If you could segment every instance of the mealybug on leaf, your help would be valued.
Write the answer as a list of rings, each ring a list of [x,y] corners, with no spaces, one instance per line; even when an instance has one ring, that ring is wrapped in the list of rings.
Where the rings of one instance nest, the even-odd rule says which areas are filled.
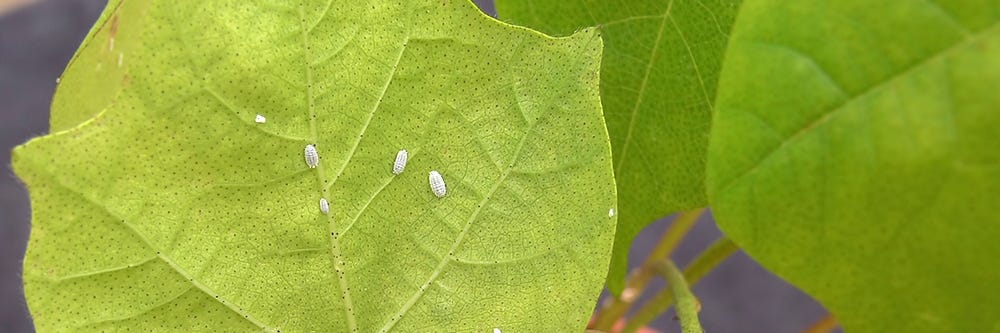
[[[393,173],[397,175],[401,174],[404,170],[408,159],[408,154],[406,150],[400,150],[397,154],[393,166]]]
[[[432,191],[436,196],[440,198],[446,196],[446,186],[441,174],[436,171],[431,171],[429,174],[429,181],[430,187]]]
[[[321,198],[319,202],[320,206],[320,209],[322,213],[327,214],[329,213],[329,204],[326,198]]]
[[[305,161],[310,168],[316,168],[319,162],[319,157],[318,152],[316,148],[313,144],[309,144],[305,146],[304,153]]]
[[[264,123],[266,122],[266,118],[263,115],[257,114],[255,118],[255,122],[258,123]]]

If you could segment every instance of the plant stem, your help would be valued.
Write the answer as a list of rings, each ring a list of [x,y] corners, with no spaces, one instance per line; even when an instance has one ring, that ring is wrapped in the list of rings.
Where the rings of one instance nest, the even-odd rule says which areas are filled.
[[[834,329],[839,325],[836,320],[832,315],[828,314],[813,324],[802,333],[826,333],[830,332]]]
[[[687,266],[683,273],[684,280],[692,287],[703,277],[727,258],[738,250],[737,245],[725,236],[717,240],[704,251]],[[629,321],[622,332],[631,333],[648,324],[663,312],[669,309],[674,300],[674,294],[672,285],[670,288],[665,289],[659,293],[642,307],[638,311]]]
[[[596,314],[592,328],[603,331],[610,332],[616,322],[620,320],[636,301],[656,273],[655,266],[664,259],[668,258],[704,212],[704,208],[679,213],[670,226],[664,233],[654,249],[649,254],[641,266],[632,273],[621,295],[615,297],[600,311]]]
[[[682,331],[684,333],[703,333],[698,317],[699,308],[700,308],[699,302],[690,290],[685,277],[671,260],[667,259],[660,266],[660,270],[667,282],[672,292],[677,308],[677,314],[680,320]]]

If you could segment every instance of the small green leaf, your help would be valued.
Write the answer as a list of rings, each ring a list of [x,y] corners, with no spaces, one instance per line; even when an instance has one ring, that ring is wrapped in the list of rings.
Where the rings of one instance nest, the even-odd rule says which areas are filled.
[[[623,289],[629,248],[633,239],[645,226],[666,215],[707,205],[704,183],[706,153],[717,81],[728,36],[741,0],[679,1],[645,0],[624,2],[608,0],[497,0],[497,8],[500,18],[562,36],[586,27],[599,26],[606,44],[601,71],[601,95],[612,144],[621,208],[608,284],[609,289],[617,293]]]
[[[270,1],[182,2],[114,1],[67,71],[54,107],[53,128],[66,130],[30,142],[14,151],[14,169],[30,188],[34,217],[24,272],[29,306],[39,331],[384,332],[489,332],[496,326],[507,332],[582,332],[601,288],[612,245],[615,219],[607,214],[616,204],[610,146],[599,103],[598,76],[602,42],[595,29],[556,39],[489,19],[467,1],[385,1],[288,4]],[[438,199],[430,190],[427,173],[438,170],[447,184],[447,196]],[[124,58],[121,69],[106,53],[113,20],[118,20],[115,49]],[[317,144],[319,167],[309,169],[303,157],[306,144]],[[397,176],[391,171],[399,149],[409,150],[408,166]],[[329,199],[329,215],[320,212],[320,198]],[[259,113],[267,123],[253,121]]]
[[[1000,121],[1000,23],[1000,4],[993,1],[809,1],[747,0],[736,25],[721,79],[709,157],[708,185],[711,203],[720,227],[746,251],[766,267],[816,297],[834,313],[847,332],[997,332],[1000,328],[1000,286],[1000,272],[995,266],[1000,254],[1000,217],[994,209],[1000,204],[1000,145],[996,139]]]

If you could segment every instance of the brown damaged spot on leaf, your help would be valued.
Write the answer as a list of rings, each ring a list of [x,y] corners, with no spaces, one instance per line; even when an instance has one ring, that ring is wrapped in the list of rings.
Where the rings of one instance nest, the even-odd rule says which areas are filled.
[[[108,42],[109,46],[109,51],[113,51],[114,49],[115,36],[117,35],[118,25],[118,19],[119,17],[117,12],[111,17],[110,22],[111,22],[109,30],[109,38]]]
[[[109,31],[110,36],[114,37],[117,33],[118,25],[118,21],[119,13],[117,12],[112,16],[111,21],[111,25]]]

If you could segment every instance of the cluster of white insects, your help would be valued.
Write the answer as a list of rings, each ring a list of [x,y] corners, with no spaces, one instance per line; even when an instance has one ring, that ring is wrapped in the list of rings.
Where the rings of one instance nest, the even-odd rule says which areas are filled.
[[[443,198],[447,193],[446,185],[441,174],[435,170],[429,171],[429,185],[433,194],[439,198]],[[304,159],[309,168],[316,168],[319,163],[319,154],[315,144],[307,144],[304,149]],[[408,158],[408,153],[405,149],[398,152],[394,161],[392,169],[392,173],[399,176],[405,169]],[[329,214],[329,201],[325,198],[320,198],[320,209],[323,214]],[[265,121],[263,116],[258,115],[256,120],[259,124]]]
[[[428,175],[429,185],[433,194],[439,198],[443,198],[447,193],[447,187],[441,174],[435,170],[431,170]],[[319,154],[315,144],[307,144],[304,149],[304,159],[309,168],[316,168],[319,163]],[[399,176],[405,169],[408,159],[408,152],[404,149],[398,151],[392,166],[392,173]],[[320,211],[324,214],[329,214],[330,209],[329,202],[326,198],[320,198],[319,203]],[[265,123],[266,119],[263,115],[257,114],[254,121],[259,124]],[[609,217],[612,217],[616,214],[614,208],[609,210]],[[493,333],[502,333],[500,328],[493,328]]]
[[[432,191],[437,197],[441,198],[445,196],[447,191],[446,189],[446,185],[440,173],[433,169],[429,174],[429,184]],[[393,168],[392,172],[396,175],[401,174],[405,169],[408,158],[408,153],[405,149],[399,151],[397,154],[393,164]]]
[[[432,170],[429,174],[429,183],[432,193],[441,198],[445,196],[447,192],[446,186],[442,176],[438,171]],[[309,168],[316,168],[319,163],[319,156],[317,148],[314,144],[307,144],[304,149],[304,159]],[[408,158],[408,152],[404,149],[398,152],[393,164],[392,173],[399,176],[405,169]],[[320,203],[321,211],[325,214],[329,212],[329,204],[326,198],[321,198]],[[259,124],[267,123],[266,117],[257,113],[254,121]]]
[[[428,175],[429,185],[433,194],[439,198],[443,198],[447,193],[447,187],[441,174],[435,170],[431,170]],[[307,144],[304,149],[304,159],[309,168],[316,168],[319,163],[319,155],[316,146],[312,144]],[[406,149],[398,151],[393,163],[392,172],[395,175],[400,175],[405,169],[408,158],[408,153]],[[323,214],[329,214],[329,203],[326,198],[320,198],[320,209]],[[255,118],[255,122],[261,124],[266,122],[266,118],[258,113]],[[610,208],[608,216],[613,217],[616,213],[615,208]]]

